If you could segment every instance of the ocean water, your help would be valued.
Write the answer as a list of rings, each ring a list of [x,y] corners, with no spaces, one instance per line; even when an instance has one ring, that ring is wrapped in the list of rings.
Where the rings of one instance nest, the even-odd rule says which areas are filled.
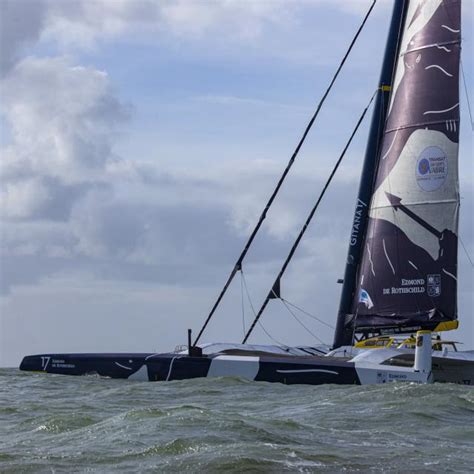
[[[0,472],[223,472],[228,473],[263,472],[472,472],[474,468],[474,388],[447,384],[424,385],[396,384],[377,386],[305,386],[258,383],[233,378],[201,379],[163,383],[137,382],[86,377],[76,377],[23,373],[17,370],[0,370]]]

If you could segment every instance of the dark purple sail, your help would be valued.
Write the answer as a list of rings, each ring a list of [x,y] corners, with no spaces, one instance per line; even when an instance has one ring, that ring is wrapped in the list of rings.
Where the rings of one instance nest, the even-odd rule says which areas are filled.
[[[411,0],[409,4],[395,72],[388,114],[382,141],[368,223],[351,314],[345,321],[358,332],[376,332],[383,329],[405,331],[426,328],[434,330],[457,328],[457,241],[459,200],[458,177],[460,24],[460,0]]]

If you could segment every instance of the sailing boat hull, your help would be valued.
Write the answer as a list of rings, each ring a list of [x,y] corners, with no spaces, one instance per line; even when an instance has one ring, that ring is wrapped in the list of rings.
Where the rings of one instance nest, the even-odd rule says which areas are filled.
[[[168,381],[207,377],[238,377],[250,380],[288,384],[307,384],[311,385],[332,384],[374,384],[403,381],[408,382],[427,383],[433,381],[431,370],[423,371],[415,370],[408,364],[390,365],[387,361],[395,359],[400,353],[392,350],[385,349],[376,351],[368,350],[352,359],[340,357],[275,355],[271,354],[254,354],[242,355],[212,354],[199,357],[195,357],[180,353],[153,354],[149,353],[139,354],[134,353],[122,354],[47,354],[27,356],[22,361],[20,370],[35,371],[66,375],[78,375],[97,374],[104,377],[146,381]],[[445,381],[469,384],[474,384],[474,362],[467,362],[462,372],[449,371],[451,379],[457,372],[455,379]]]
[[[256,381],[276,382],[287,384],[361,384],[360,379],[353,363],[338,358],[326,359],[322,357],[246,356],[221,355],[196,357],[173,353],[163,354],[121,354],[47,354],[26,356],[20,366],[20,370],[42,372],[66,375],[78,375],[97,374],[105,377],[149,381],[167,381],[189,379],[203,377],[213,377],[234,376]]]

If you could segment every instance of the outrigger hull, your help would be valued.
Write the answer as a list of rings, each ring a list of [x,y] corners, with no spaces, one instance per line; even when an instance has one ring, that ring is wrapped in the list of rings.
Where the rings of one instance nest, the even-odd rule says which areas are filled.
[[[173,353],[156,354],[146,353],[112,353],[108,354],[46,354],[26,356],[20,366],[20,370],[42,372],[66,375],[78,375],[97,374],[105,377],[134,380],[151,381],[168,381],[207,377],[236,376],[256,381],[277,382],[287,384],[360,384],[361,382],[353,363],[337,358],[331,359],[315,356],[302,357],[290,356],[249,356],[215,355],[195,357]]]

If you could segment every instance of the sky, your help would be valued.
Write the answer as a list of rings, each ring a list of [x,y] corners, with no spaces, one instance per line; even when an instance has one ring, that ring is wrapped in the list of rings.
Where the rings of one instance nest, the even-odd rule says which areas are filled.
[[[228,0],[217,1],[101,0],[0,0],[1,187],[0,192],[0,366],[16,366],[25,354],[49,352],[168,351],[187,340],[187,327],[197,333],[226,279],[275,184],[371,2],[367,0]],[[240,342],[253,316],[251,304],[258,309],[360,114],[376,87],[391,11],[391,1],[379,0],[243,265],[246,285],[238,275],[201,341]],[[364,121],[283,280],[281,296],[327,324],[322,324],[299,311],[291,315],[280,301],[271,302],[250,342],[296,344],[331,343],[341,288],[336,279],[342,278],[369,120]],[[448,335],[474,349],[474,275],[467,255],[474,256],[474,176],[472,131],[465,91],[461,86],[461,133],[459,158],[461,195],[460,234],[464,248],[459,248],[459,330]],[[473,107],[473,31],[474,1],[463,1],[462,59],[468,93]]]

